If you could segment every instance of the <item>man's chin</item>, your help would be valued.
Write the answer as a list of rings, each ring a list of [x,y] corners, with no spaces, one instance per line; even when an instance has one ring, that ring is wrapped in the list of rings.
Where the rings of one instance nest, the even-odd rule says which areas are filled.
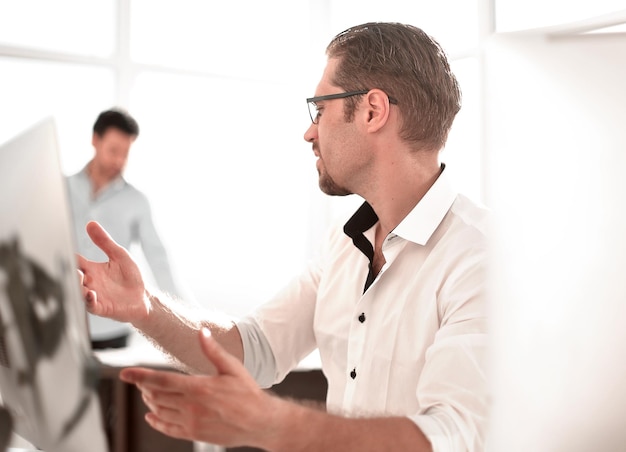
[[[347,196],[353,194],[350,190],[345,189],[333,183],[320,179],[319,183],[319,187],[321,191],[327,195],[332,196]]]

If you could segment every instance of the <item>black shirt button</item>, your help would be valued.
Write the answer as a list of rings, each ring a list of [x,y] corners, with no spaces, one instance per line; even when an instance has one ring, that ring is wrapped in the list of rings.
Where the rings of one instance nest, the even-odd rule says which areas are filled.
[[[353,369],[350,373],[350,377],[353,379],[355,379],[357,374],[356,373],[356,369]]]
[[[366,318],[364,313],[361,313],[358,318],[358,320],[362,323],[364,323],[366,319]]]

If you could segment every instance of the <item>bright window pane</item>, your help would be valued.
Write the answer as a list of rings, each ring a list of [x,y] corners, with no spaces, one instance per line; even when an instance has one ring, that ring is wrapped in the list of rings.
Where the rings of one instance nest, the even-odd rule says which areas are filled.
[[[2,77],[0,88],[0,142],[6,141],[45,117],[53,116],[57,122],[62,158],[62,166],[65,171],[72,171],[81,167],[91,156],[91,130],[98,113],[111,105],[114,100],[114,79],[112,70],[70,64],[42,62],[0,57],[0,73]]]
[[[186,0],[167,1],[134,0],[131,5],[131,56],[135,61],[210,72],[216,74],[241,76],[256,79],[287,79],[298,67],[298,61],[304,58],[302,50],[308,39],[308,2],[288,0],[217,2]]]
[[[131,110],[140,124],[142,132],[131,153],[127,175],[130,181],[143,189],[152,201],[156,222],[170,250],[173,261],[184,282],[199,302],[236,314],[242,314],[274,294],[304,262],[308,248],[308,224],[312,221],[309,200],[311,190],[317,190],[317,175],[311,146],[303,140],[303,133],[310,122],[304,100],[305,96],[286,85],[255,82],[232,81],[216,78],[144,73],[137,78],[131,97]]]
[[[331,26],[333,35],[351,26],[373,21],[391,21],[411,24],[420,28],[437,40],[449,54],[474,50],[478,41],[478,12],[476,0],[450,0],[428,1],[384,0],[331,0]]]
[[[106,57],[112,54],[115,44],[115,15],[117,2],[113,0],[1,0],[0,5],[0,43],[54,51]]]

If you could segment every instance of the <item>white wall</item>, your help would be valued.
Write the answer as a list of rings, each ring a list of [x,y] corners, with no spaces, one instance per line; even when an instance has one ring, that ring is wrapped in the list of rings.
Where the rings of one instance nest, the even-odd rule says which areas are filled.
[[[495,213],[491,290],[493,363],[491,371],[494,407],[491,451],[531,451],[554,452],[623,451],[626,437],[623,421],[626,416],[626,292],[624,273],[626,266],[626,94],[626,35],[550,37],[539,34],[495,35],[486,53],[486,109],[488,182],[486,196]]]

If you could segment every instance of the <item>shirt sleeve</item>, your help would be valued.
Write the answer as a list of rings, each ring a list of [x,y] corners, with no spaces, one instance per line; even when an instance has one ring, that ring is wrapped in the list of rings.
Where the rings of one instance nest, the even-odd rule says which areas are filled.
[[[244,331],[250,329],[250,324],[259,331],[255,333],[245,332],[248,350],[244,347],[244,360],[250,367],[248,368],[264,386],[278,383],[306,357],[317,348],[313,327],[320,268],[318,260],[313,260],[300,275],[296,277],[281,291],[271,300],[258,308],[253,312],[243,326]],[[268,344],[272,354],[268,353],[265,348]],[[252,358],[251,354],[259,354]],[[264,361],[258,363],[259,358]],[[270,355],[274,358],[272,362]]]
[[[183,294],[174,276],[167,252],[158,233],[154,224],[150,205],[147,199],[142,194],[142,204],[137,222],[137,238],[141,246],[141,248],[159,289],[172,295],[181,298],[185,298],[185,294]]]
[[[484,451],[485,443],[489,395],[486,375],[488,351],[485,281],[485,261],[483,253],[476,253],[473,257],[473,262],[453,273],[441,290],[439,297],[441,327],[427,353],[425,365],[416,391],[422,409],[410,418],[430,440],[434,452]]]
[[[236,325],[242,338],[244,355],[244,359],[243,363],[245,367],[261,388],[268,388],[272,386],[276,378],[276,362],[270,345],[254,317],[248,316],[239,320]]]
[[[447,352],[441,352],[442,358],[446,356],[450,359],[458,358],[456,362],[464,365],[458,369],[457,378],[450,378],[439,385],[439,391],[450,391],[441,397],[438,404],[431,404],[428,409],[409,417],[421,430],[431,443],[434,452],[453,452],[466,451],[475,452],[484,451],[486,415],[486,399],[482,390],[485,386],[485,381],[481,366],[482,358],[486,349],[485,338],[481,335],[472,335],[454,341],[457,347],[452,344],[443,346],[457,349],[455,354],[451,349]],[[467,383],[475,385],[472,391],[468,391]],[[436,395],[432,392],[424,398]],[[430,386],[437,386],[434,382]]]

